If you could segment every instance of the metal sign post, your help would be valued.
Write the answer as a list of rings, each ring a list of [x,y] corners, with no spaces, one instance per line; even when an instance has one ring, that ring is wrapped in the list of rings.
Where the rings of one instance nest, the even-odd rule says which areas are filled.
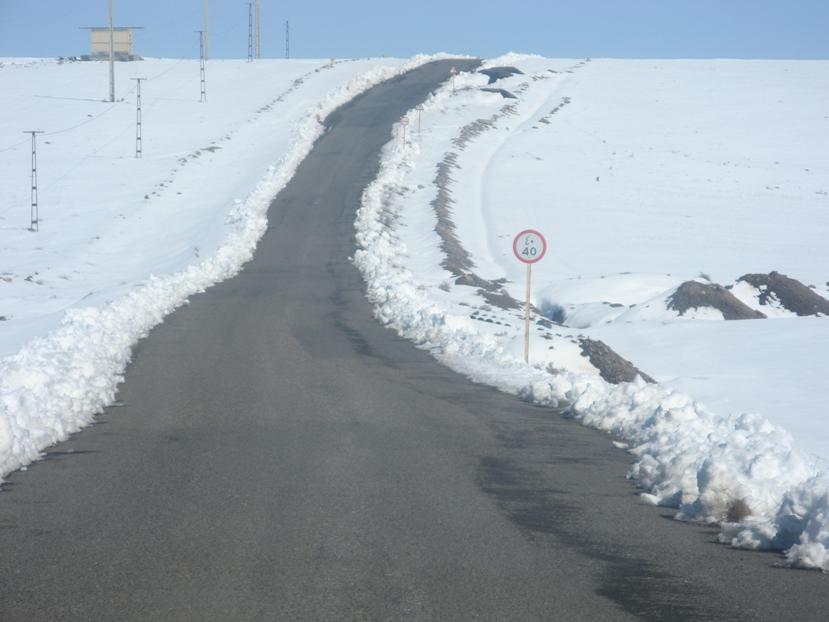
[[[525,325],[524,354],[525,362],[529,362],[530,311],[531,305],[531,266],[541,260],[547,251],[547,244],[543,235],[535,230],[529,229],[521,232],[515,237],[513,244],[513,252],[519,260],[527,265],[526,282]]]
[[[402,133],[403,142],[405,145],[406,139],[406,129],[409,123],[409,120],[407,116],[402,116],[400,119],[400,123],[403,129],[403,135]]]
[[[459,73],[458,69],[454,66],[452,66],[450,70],[450,73],[452,81],[452,92],[455,93],[455,78],[458,74]]]

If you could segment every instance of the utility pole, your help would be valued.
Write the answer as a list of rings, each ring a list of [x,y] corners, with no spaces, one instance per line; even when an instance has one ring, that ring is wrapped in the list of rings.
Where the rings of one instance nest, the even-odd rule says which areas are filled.
[[[39,216],[38,205],[37,182],[37,165],[36,142],[36,135],[44,132],[39,130],[29,130],[23,132],[31,134],[32,141],[31,162],[31,199],[30,222],[30,226],[29,230],[35,232],[39,231]]]
[[[253,5],[250,1],[248,4],[249,13],[248,36],[248,56],[247,58],[248,62],[252,62],[253,58],[254,50],[253,23]]]
[[[204,20],[205,42],[205,59],[209,59],[209,39],[208,16],[208,0],[204,0]]]
[[[200,43],[200,88],[201,86],[200,101],[203,103],[207,101],[206,92],[205,67],[205,61],[204,30],[198,30],[196,31],[199,35]]]
[[[142,119],[141,96],[141,83],[145,78],[140,77],[131,79],[136,81],[137,85],[137,93],[136,124],[136,133],[135,158],[141,158],[143,154],[142,143]]]
[[[288,59],[290,58],[290,32],[289,21],[286,20],[285,25],[285,58]]]
[[[114,42],[113,19],[113,1],[109,0],[108,4],[109,8],[109,90],[110,88],[109,101],[111,102],[115,102],[114,69]]]
[[[256,14],[255,16],[256,20],[256,39],[255,43],[256,51],[256,58],[259,59],[261,58],[261,31],[260,8],[260,0],[256,0],[255,6]]]

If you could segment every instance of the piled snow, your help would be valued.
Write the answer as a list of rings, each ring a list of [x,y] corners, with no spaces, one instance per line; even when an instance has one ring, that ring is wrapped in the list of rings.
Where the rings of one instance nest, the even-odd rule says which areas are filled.
[[[793,236],[815,253],[797,260],[801,247],[780,235],[775,203],[757,190],[751,204],[766,220],[747,224],[759,248],[733,250],[736,230],[702,240],[703,249],[692,256],[675,252],[686,243],[674,220],[655,210],[636,211],[643,198],[628,190],[627,212],[639,230],[601,209],[602,200],[625,198],[623,189],[639,187],[630,178],[650,181],[650,166],[610,160],[610,167],[625,167],[626,174],[612,191],[562,203],[559,198],[590,185],[557,168],[575,158],[587,168],[602,160],[589,152],[610,135],[617,149],[651,121],[655,112],[645,104],[664,98],[673,107],[691,91],[719,75],[702,93],[716,92],[736,108],[750,107],[752,96],[735,95],[763,76],[783,89],[789,69],[803,95],[826,64],[619,62],[580,63],[512,55],[488,62],[486,66],[515,65],[526,73],[496,83],[519,96],[517,103],[480,90],[487,78],[472,73],[458,76],[456,94],[447,85],[427,101],[405,144],[399,135],[384,150],[379,177],[365,192],[356,223],[358,248],[353,260],[363,273],[377,317],[460,373],[539,404],[568,406],[574,418],[622,438],[637,459],[630,473],[644,489],[647,502],[679,508],[679,518],[722,524],[722,540],[741,547],[784,549],[790,565],[829,570],[829,481],[814,456],[800,450],[787,430],[764,417],[739,410],[722,398],[712,410],[709,397],[720,395],[732,378],[716,378],[716,364],[708,374],[706,406],[672,385],[689,381],[678,373],[674,383],[609,385],[600,379],[574,347],[581,327],[616,347],[617,342],[632,346],[640,340],[662,343],[661,358],[698,344],[689,361],[714,364],[719,353],[752,345],[744,331],[750,326],[758,343],[787,344],[786,320],[741,322],[695,321],[666,316],[664,302],[682,281],[695,278],[703,268],[726,282],[751,269],[740,262],[776,262],[817,281],[828,262],[816,262],[813,254],[825,253],[824,198],[810,189],[822,179],[795,173],[813,158],[823,158],[821,139],[785,153],[797,162],[786,167],[786,184],[809,186],[797,199],[801,229],[788,222]],[[551,255],[534,268],[534,300],[539,307],[564,298],[571,305],[572,327],[533,322],[530,366],[522,361],[523,327],[519,310],[487,304],[483,290],[455,283],[457,275],[446,263],[434,208],[437,163],[451,166],[450,206],[456,230],[473,262],[475,275],[491,282],[507,277],[507,290],[520,300],[524,268],[511,257],[512,235],[530,225],[550,232]],[[781,365],[791,364],[794,388],[774,383],[775,359],[760,358],[736,370],[756,394],[776,396],[778,402],[761,409],[768,412],[811,381],[816,388],[807,397],[823,405],[827,325],[823,318],[799,318],[800,350],[783,351]],[[745,215],[719,212],[734,197],[723,189],[734,181],[724,175],[712,190],[696,191],[705,168],[721,162],[698,167],[678,165],[659,181],[675,212],[687,212],[695,229],[707,230],[706,218],[717,212],[715,228]],[[658,129],[639,136],[645,153],[655,135],[673,136],[674,147],[660,146],[651,163],[676,149],[681,160],[705,158],[708,128],[681,131],[688,119],[661,118]],[[601,108],[603,103],[616,101],[603,88],[625,91],[632,84],[640,103],[621,120]],[[775,155],[754,144],[745,149],[765,161],[755,170],[743,159],[750,183],[766,184]],[[825,420],[806,417],[804,435],[827,439]],[[730,128],[737,143],[749,136],[757,119],[747,112],[745,124]],[[648,349],[616,348],[648,372],[658,368],[656,356],[644,363],[629,353]],[[802,138],[815,119],[808,116],[802,127],[784,115],[787,131]],[[597,108],[603,124],[585,128],[577,115]],[[637,234],[619,249],[612,243],[625,227]],[[829,458],[829,447],[821,441],[811,447]],[[669,76],[655,91],[652,74]],[[736,75],[743,76],[737,89],[724,88]],[[607,266],[631,268],[623,273],[607,272]],[[685,178],[682,192],[666,190]],[[785,420],[791,415],[790,405],[777,414]],[[769,378],[770,387],[758,386],[758,379]],[[691,87],[678,87],[691,75]],[[676,329],[666,337],[659,329]]]
[[[266,211],[273,197],[284,187],[323,130],[322,118],[371,86],[435,58],[419,56],[407,61],[386,59],[349,62],[309,61],[211,61],[208,65],[209,103],[200,105],[181,84],[182,75],[199,75],[193,61],[154,61],[125,65],[155,77],[144,85],[145,137],[143,160],[132,159],[132,135],[135,111],[132,103],[105,104],[81,95],[104,65],[93,63],[61,65],[52,61],[4,62],[0,68],[0,98],[7,113],[0,121],[0,202],[3,292],[0,328],[0,352],[17,351],[0,359],[0,476],[39,458],[41,450],[91,422],[95,414],[112,402],[131,354],[131,347],[188,297],[240,271],[266,229]],[[22,222],[28,223],[28,192],[28,138],[20,142],[22,129],[47,129],[40,142],[41,232],[25,232]]]

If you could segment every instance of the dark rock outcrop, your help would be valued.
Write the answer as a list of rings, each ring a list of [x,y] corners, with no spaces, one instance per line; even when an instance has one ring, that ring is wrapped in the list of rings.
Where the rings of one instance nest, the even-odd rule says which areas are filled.
[[[640,370],[629,361],[623,358],[601,341],[580,337],[579,344],[582,353],[599,371],[602,378],[609,383],[616,384],[633,381],[638,376],[650,384],[655,382],[652,378]]]
[[[506,90],[492,87],[485,87],[480,90],[485,92],[489,92],[496,93],[500,94],[503,98],[508,99],[517,99],[517,96]]]
[[[770,274],[747,274],[739,278],[738,281],[743,281],[760,290],[759,303],[765,305],[776,299],[784,308],[795,313],[799,316],[829,315],[829,300],[827,300],[799,281],[772,270]]]
[[[702,283],[694,281],[688,281],[681,284],[674,293],[668,298],[667,307],[683,315],[691,308],[709,307],[719,310],[726,320],[761,319],[766,317],[763,313],[753,310],[738,299],[729,291],[720,285],[711,283]]]
[[[479,72],[485,75],[489,78],[489,84],[492,84],[498,80],[509,77],[513,75],[523,75],[523,72],[515,67],[509,66],[503,66],[501,67],[495,67],[480,69]]]

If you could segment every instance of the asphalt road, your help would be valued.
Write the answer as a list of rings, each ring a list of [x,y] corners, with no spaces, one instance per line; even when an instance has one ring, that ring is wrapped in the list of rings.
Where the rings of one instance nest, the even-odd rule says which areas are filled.
[[[47,459],[9,477],[0,498],[0,620],[547,620],[827,620],[829,579],[819,573],[778,569],[779,555],[735,551],[716,543],[716,530],[674,522],[666,511],[643,505],[624,476],[631,457],[612,447],[607,436],[459,377],[373,321],[358,272],[346,260],[353,251],[353,219],[363,186],[376,174],[378,149],[390,136],[390,125],[446,77],[450,62],[435,63],[379,86],[332,115],[329,130],[270,209],[270,227],[253,260],[239,276],[193,298],[140,343],[119,396],[121,404],[106,411],[97,424],[50,451]]]

